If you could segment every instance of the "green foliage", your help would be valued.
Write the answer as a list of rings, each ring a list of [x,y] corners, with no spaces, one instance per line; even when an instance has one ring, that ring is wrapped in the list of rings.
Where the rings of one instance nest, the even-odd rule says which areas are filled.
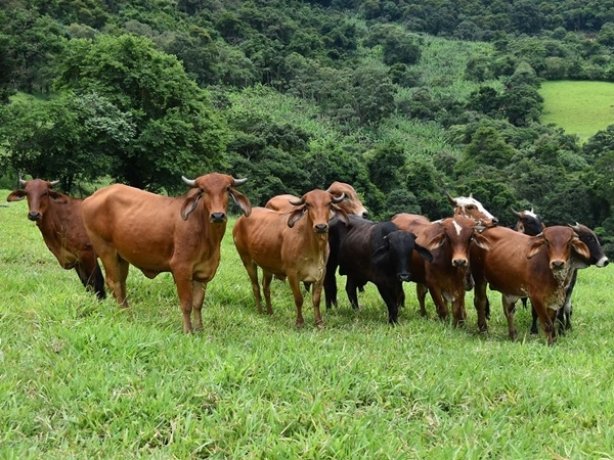
[[[162,187],[176,189],[181,185],[178,179],[182,175],[197,175],[203,172],[223,165],[225,129],[219,117],[213,112],[206,95],[186,74],[176,58],[157,51],[150,40],[140,37],[125,35],[118,37],[103,36],[94,41],[72,40],[62,60],[60,74],[55,85],[61,89],[70,89],[78,93],[94,91],[106,98],[128,117],[134,125],[135,133],[130,143],[123,149],[115,151],[110,175],[135,186],[156,189]]]
[[[0,119],[0,139],[11,146],[6,156],[1,159],[4,166],[32,176],[53,180],[60,179],[65,190],[71,190],[76,179],[91,181],[110,171],[115,153],[124,151],[133,139],[135,127],[129,116],[122,112],[109,101],[95,93],[79,95],[69,92],[60,93],[49,99],[38,99],[23,95],[13,98],[11,103],[3,109]]]

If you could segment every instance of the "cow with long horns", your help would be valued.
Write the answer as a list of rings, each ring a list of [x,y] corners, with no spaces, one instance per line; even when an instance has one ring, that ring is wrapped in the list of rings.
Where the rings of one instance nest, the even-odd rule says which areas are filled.
[[[93,245],[105,268],[108,285],[120,306],[127,306],[126,280],[130,263],[140,269],[147,277],[152,278],[162,272],[171,272],[175,282],[183,315],[183,329],[186,334],[193,331],[190,313],[194,312],[195,322],[194,329],[202,329],[201,312],[207,285],[214,277],[220,261],[220,244],[226,228],[228,196],[232,198],[247,216],[251,213],[251,205],[248,198],[235,189],[248,179],[235,179],[227,174],[211,173],[191,180],[181,176],[183,180],[191,189],[182,197],[166,197],[121,184],[112,185],[99,190],[83,202],[83,220]]]
[[[75,269],[83,285],[89,290],[94,291],[99,300],[105,298],[104,278],[97,261],[96,255],[85,230],[81,216],[81,210],[82,200],[74,199],[52,189],[59,181],[48,181],[40,179],[24,180],[20,178],[19,182],[22,188],[14,191],[8,195],[7,201],[11,202],[27,198],[29,210],[27,218],[36,223],[48,248],[64,269]]]

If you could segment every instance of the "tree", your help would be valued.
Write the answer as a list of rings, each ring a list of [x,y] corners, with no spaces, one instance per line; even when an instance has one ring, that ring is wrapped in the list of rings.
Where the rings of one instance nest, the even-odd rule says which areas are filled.
[[[55,95],[49,99],[39,99],[24,95],[15,96],[9,105],[1,112],[0,137],[8,147],[8,155],[3,159],[3,163],[22,173],[51,180],[60,179],[65,190],[70,191],[77,179],[90,181],[100,176],[111,173],[115,154],[124,150],[134,138],[134,126],[128,114],[122,112],[105,98],[95,93],[76,95],[70,92],[64,92]]]
[[[224,166],[225,127],[213,110],[204,91],[198,88],[195,82],[188,78],[182,66],[176,58],[156,50],[149,39],[127,35],[113,37],[104,35],[93,41],[81,40],[72,40],[61,60],[60,73],[55,83],[56,88],[73,90],[77,95],[93,92],[102,96],[128,117],[134,125],[134,137],[124,150],[113,152],[112,176],[140,188],[158,189],[164,187],[168,189],[181,189],[180,175],[194,176]]]

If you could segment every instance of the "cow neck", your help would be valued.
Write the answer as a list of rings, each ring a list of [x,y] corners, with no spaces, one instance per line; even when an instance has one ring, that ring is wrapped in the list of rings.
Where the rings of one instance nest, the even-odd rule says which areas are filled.
[[[43,235],[48,234],[54,234],[61,235],[66,233],[66,225],[64,225],[64,221],[69,220],[68,212],[63,212],[64,210],[62,206],[70,207],[72,203],[71,200],[64,204],[60,204],[54,203],[50,200],[49,204],[45,212],[40,220],[36,222],[36,224]]]

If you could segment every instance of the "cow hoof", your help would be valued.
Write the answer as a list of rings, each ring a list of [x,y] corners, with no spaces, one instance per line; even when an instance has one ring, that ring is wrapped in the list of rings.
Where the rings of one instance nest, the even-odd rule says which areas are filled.
[[[296,328],[298,329],[302,329],[304,326],[304,321],[297,321],[296,324]]]
[[[324,323],[322,322],[317,322],[315,325],[318,330],[323,330],[324,328]]]

